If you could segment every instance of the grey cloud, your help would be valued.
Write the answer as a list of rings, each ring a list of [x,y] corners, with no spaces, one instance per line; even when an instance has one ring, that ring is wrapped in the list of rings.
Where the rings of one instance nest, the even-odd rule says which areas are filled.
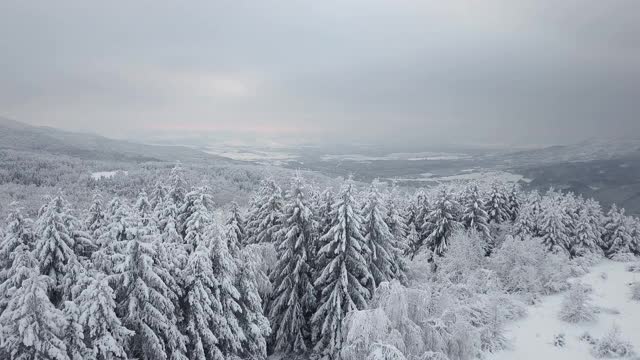
[[[115,2],[94,3],[66,0],[55,4],[8,0],[0,4],[0,44],[6,53],[0,60],[0,113],[23,121],[93,131],[118,136],[159,126],[228,129],[277,132],[330,135],[338,141],[429,142],[512,142],[553,143],[574,141],[593,136],[617,136],[640,132],[640,17],[640,3],[632,0],[503,1],[410,1],[360,0],[313,2],[285,1]]]

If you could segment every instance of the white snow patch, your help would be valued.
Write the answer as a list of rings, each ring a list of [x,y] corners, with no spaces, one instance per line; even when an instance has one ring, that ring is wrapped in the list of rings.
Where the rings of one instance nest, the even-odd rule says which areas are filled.
[[[94,180],[107,179],[111,178],[117,175],[117,174],[128,175],[128,171],[118,170],[114,170],[116,171],[110,171],[94,172],[90,175]]]
[[[596,339],[600,339],[616,324],[620,329],[622,338],[632,343],[636,352],[640,352],[640,302],[631,300],[630,283],[640,280],[640,275],[625,271],[628,263],[615,262],[606,260],[592,268],[591,272],[581,278],[582,283],[591,285],[593,289],[592,304],[601,309],[594,322],[589,323],[571,324],[561,321],[558,316],[564,295],[564,293],[546,297],[538,304],[528,308],[528,315],[525,319],[510,324],[507,328],[513,344],[512,349],[494,354],[487,354],[486,360],[540,360],[578,360],[595,359],[590,352],[592,346],[578,338],[586,332]],[[566,344],[564,348],[556,347],[552,344],[554,336],[561,333],[565,334]]]
[[[372,161],[395,160],[422,161],[427,160],[433,161],[436,160],[458,160],[471,158],[467,154],[452,153],[430,152],[417,152],[415,153],[392,153],[380,156],[373,156],[358,154],[330,154],[322,156],[322,161],[346,161],[365,162]]]

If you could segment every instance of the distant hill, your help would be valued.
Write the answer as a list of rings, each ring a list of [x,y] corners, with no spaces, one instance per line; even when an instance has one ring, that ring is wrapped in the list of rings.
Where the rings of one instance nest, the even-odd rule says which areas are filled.
[[[169,161],[200,162],[207,161],[230,162],[230,159],[205,153],[191,148],[180,146],[160,146],[140,144],[128,141],[110,139],[98,135],[65,131],[49,127],[33,126],[16,121],[0,117],[0,150],[5,149],[65,155],[85,160],[107,160],[141,162],[148,161]]]
[[[564,162],[589,161],[600,160],[610,160],[624,158],[640,158],[640,138],[614,139],[608,139],[592,139],[569,145],[555,146],[531,150],[520,151],[511,153],[504,156],[507,162],[523,164],[546,164]]]

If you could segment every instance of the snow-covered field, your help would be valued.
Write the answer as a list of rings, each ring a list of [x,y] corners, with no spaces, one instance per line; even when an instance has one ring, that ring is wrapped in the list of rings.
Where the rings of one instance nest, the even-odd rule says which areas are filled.
[[[526,318],[511,324],[507,327],[508,335],[512,340],[512,349],[487,356],[487,360],[541,360],[579,360],[596,359],[590,352],[591,345],[579,339],[586,331],[595,339],[601,338],[609,332],[614,325],[618,326],[622,338],[632,343],[637,354],[640,350],[640,302],[631,299],[630,286],[632,282],[640,280],[640,274],[626,271],[627,263],[605,261],[593,267],[591,272],[579,279],[584,284],[590,285],[593,289],[592,304],[598,309],[595,321],[585,323],[571,324],[560,320],[558,316],[565,293],[544,297],[539,304],[528,307],[528,314]],[[564,347],[556,347],[553,343],[556,334],[565,334],[566,343]]]
[[[338,154],[324,155],[322,158],[323,161],[345,161],[366,162],[371,161],[394,160],[422,161],[427,160],[435,161],[436,160],[456,160],[467,159],[470,157],[465,154],[453,153],[431,152],[416,152],[414,153],[392,153],[380,156],[372,156],[360,154]]]
[[[115,171],[111,171],[93,172],[90,176],[95,180],[106,179],[114,177],[115,175],[120,173],[121,174],[128,175],[128,171],[116,170]]]

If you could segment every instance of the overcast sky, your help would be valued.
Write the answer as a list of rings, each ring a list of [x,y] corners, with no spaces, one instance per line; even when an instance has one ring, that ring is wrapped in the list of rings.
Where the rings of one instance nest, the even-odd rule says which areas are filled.
[[[527,143],[540,144],[571,142],[590,137],[640,135],[640,0],[341,0],[305,1],[268,0],[141,1],[41,1],[1,0],[0,5],[0,115],[29,123],[94,132],[114,137],[131,137],[146,133],[199,133],[249,134],[292,141],[307,139],[367,142]]]

